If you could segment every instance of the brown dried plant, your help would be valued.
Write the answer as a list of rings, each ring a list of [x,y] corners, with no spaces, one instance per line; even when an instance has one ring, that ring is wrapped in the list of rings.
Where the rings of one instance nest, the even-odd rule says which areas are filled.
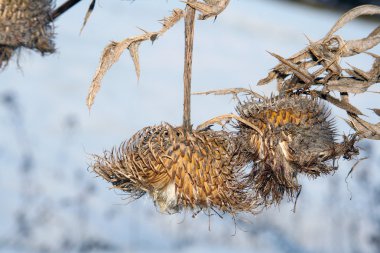
[[[233,215],[243,212],[257,213],[264,207],[280,203],[282,199],[296,200],[302,188],[298,181],[298,175],[303,174],[313,178],[333,172],[337,169],[337,159],[353,159],[360,153],[355,143],[364,138],[380,139],[380,123],[372,124],[358,117],[364,114],[349,102],[349,95],[367,92],[368,88],[380,81],[379,56],[366,52],[380,43],[380,26],[364,39],[346,41],[335,33],[348,22],[360,16],[380,14],[380,7],[372,5],[359,6],[343,15],[324,38],[315,42],[288,59],[272,53],[280,62],[258,85],[263,85],[277,79],[278,95],[269,97],[262,96],[249,89],[241,88],[203,92],[198,94],[233,95],[238,101],[235,114],[226,114],[210,119],[193,130],[190,121],[191,70],[195,11],[199,11],[201,20],[220,14],[228,4],[229,0],[206,0],[202,2],[191,0],[186,2],[186,8],[174,10],[172,16],[163,20],[163,26],[160,31],[129,38],[121,42],[113,42],[105,48],[87,98],[87,104],[90,109],[103,77],[107,70],[117,61],[124,50],[128,49],[135,64],[136,72],[139,77],[138,47],[141,42],[155,39],[169,29],[184,16],[185,20],[184,118],[182,127],[174,127],[168,124],[144,128],[119,147],[100,155],[95,155],[91,166],[95,172],[117,188],[136,198],[149,194],[162,212],[173,213],[187,208],[196,213],[203,210],[221,211]],[[327,103],[347,111],[349,123],[356,133],[343,137],[339,143],[336,139],[338,135]],[[371,70],[366,72],[356,67],[345,69],[340,66],[340,59],[365,52],[375,59]],[[215,124],[223,125],[223,130],[219,131],[210,129]],[[239,100],[240,94],[245,94],[246,100]],[[340,98],[334,97],[333,92],[339,92]],[[380,109],[371,109],[379,116]]]
[[[361,94],[367,92],[369,88],[375,84],[380,82],[380,56],[366,51],[376,46],[380,43],[380,26],[373,30],[367,37],[354,40],[345,40],[340,36],[335,34],[338,30],[352,20],[363,15],[380,15],[380,7],[373,5],[365,5],[354,8],[343,15],[329,31],[324,38],[316,42],[312,42],[304,49],[287,59],[272,53],[280,62],[268,75],[257,84],[262,85],[266,84],[273,80],[277,80],[278,89],[279,95],[300,93],[325,100],[333,105],[346,111],[349,116],[348,122],[360,137],[380,140],[380,123],[372,124],[358,117],[364,114],[349,102],[349,95]],[[365,71],[353,66],[346,68],[341,67],[340,63],[341,59],[363,53],[368,54],[374,59],[371,70]],[[333,95],[334,92],[338,92],[341,96],[338,98]]]
[[[237,110],[238,116],[260,128],[262,137],[248,125],[238,121],[237,130],[241,136],[242,146],[252,154],[252,169],[249,176],[257,198],[262,199],[265,205],[279,203],[284,197],[284,193],[291,200],[296,200],[302,186],[297,182],[297,174],[305,174],[314,178],[323,174],[331,173],[337,169],[335,163],[339,158],[352,159],[360,153],[355,144],[363,138],[380,139],[380,123],[372,124],[360,118],[361,111],[349,102],[349,95],[367,92],[368,88],[380,82],[379,56],[366,52],[380,43],[380,25],[364,39],[346,41],[334,33],[348,22],[362,15],[369,15],[380,14],[380,7],[372,5],[365,5],[353,9],[341,17],[324,38],[316,42],[310,42],[310,45],[288,59],[272,53],[280,62],[258,85],[263,85],[277,79],[278,96],[270,98],[261,98],[255,93],[242,89],[233,89],[196,93],[197,94],[232,94],[237,98],[238,93],[245,93],[249,97],[246,101],[238,103]],[[349,117],[347,121],[356,133],[345,137],[340,144],[335,141],[337,133],[325,108],[321,100],[325,101],[346,111]],[[340,60],[344,57],[349,57],[361,53],[366,53],[375,59],[370,71],[366,72],[356,67],[345,69],[340,66]],[[203,123],[203,127],[232,117],[229,113]],[[340,92],[340,100],[334,96],[333,92]],[[377,115],[380,109],[372,109]]]

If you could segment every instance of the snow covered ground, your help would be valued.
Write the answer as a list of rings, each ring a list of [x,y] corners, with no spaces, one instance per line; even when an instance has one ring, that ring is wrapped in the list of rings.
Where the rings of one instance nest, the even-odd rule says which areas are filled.
[[[58,54],[43,58],[32,52],[23,52],[20,58],[21,70],[14,61],[0,76],[0,252],[211,252],[365,252],[380,252],[380,198],[379,145],[374,142],[362,142],[371,158],[361,163],[346,184],[344,179],[353,163],[340,162],[341,168],[335,175],[311,181],[305,178],[296,213],[291,212],[292,204],[283,203],[280,207],[270,209],[255,217],[247,217],[248,221],[239,221],[236,230],[232,218],[227,216],[222,220],[214,216],[210,219],[202,214],[193,219],[190,214],[169,216],[158,213],[148,197],[129,204],[125,196],[108,189],[109,185],[88,171],[89,154],[99,153],[121,142],[143,127],[165,121],[175,125],[181,124],[182,108],[183,25],[179,24],[152,45],[148,42],[140,47],[141,79],[137,82],[128,52],[107,74],[93,108],[90,114],[85,105],[86,94],[103,48],[111,40],[120,40],[141,32],[136,26],[152,32],[160,28],[157,20],[168,15],[170,10],[184,5],[175,0],[103,1],[98,1],[95,11],[81,36],[79,32],[88,2],[84,1],[59,19],[56,26]],[[342,13],[317,10],[281,1],[247,0],[235,0],[217,20],[197,22],[194,56],[193,91],[200,91],[236,87],[249,87],[268,95],[273,91],[273,85],[259,89],[255,85],[277,62],[266,50],[288,57],[308,44],[305,35],[315,41],[325,34]],[[214,116],[233,111],[234,104],[230,97],[192,97],[192,119],[195,126]],[[346,38],[357,38],[365,36],[378,25],[375,21],[360,20],[351,23],[340,33]],[[371,96],[357,96],[354,101],[362,108],[380,107],[380,102]],[[358,57],[353,63],[365,69],[370,67],[370,58]],[[347,133],[350,129],[338,118],[339,129]],[[374,115],[367,112],[371,119],[375,119]],[[334,110],[341,117],[345,114]],[[380,53],[378,47],[372,52]]]

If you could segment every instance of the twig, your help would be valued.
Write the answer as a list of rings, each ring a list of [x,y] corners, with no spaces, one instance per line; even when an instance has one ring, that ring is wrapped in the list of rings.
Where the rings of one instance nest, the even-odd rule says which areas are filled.
[[[191,87],[192,65],[193,42],[194,34],[194,27],[195,13],[195,9],[188,5],[187,4],[186,9],[185,20],[185,51],[184,74],[184,90],[183,125],[184,129],[189,132],[191,131]],[[195,0],[191,0],[188,2],[195,2]]]
[[[52,20],[54,20],[71,8],[79,2],[82,0],[68,0],[60,6],[55,10],[53,12],[51,16]]]

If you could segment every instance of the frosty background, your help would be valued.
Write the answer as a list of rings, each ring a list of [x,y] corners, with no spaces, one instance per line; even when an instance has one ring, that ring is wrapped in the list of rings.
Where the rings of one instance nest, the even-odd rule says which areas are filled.
[[[79,32],[88,3],[84,1],[61,17],[56,23],[58,53],[44,58],[35,53],[23,53],[19,59],[21,69],[14,60],[0,76],[0,252],[208,252],[212,250],[218,252],[380,252],[380,146],[374,141],[360,142],[365,151],[360,154],[371,158],[359,164],[346,185],[345,178],[353,163],[340,162],[341,167],[335,175],[313,180],[303,179],[303,190],[295,213],[290,212],[293,206],[286,203],[243,221],[238,221],[236,231],[232,217],[222,219],[200,215],[193,219],[189,213],[171,216],[158,213],[150,200],[146,197],[129,204],[123,195],[108,189],[109,185],[87,170],[90,154],[99,153],[116,145],[143,127],[165,121],[175,125],[181,124],[182,116],[183,27],[181,23],[153,44],[145,43],[140,47],[141,79],[137,82],[132,63],[127,52],[107,75],[91,113],[85,107],[85,96],[103,48],[110,40],[120,40],[139,33],[137,26],[150,31],[156,31],[160,27],[156,21],[168,15],[170,10],[184,5],[175,0],[98,1],[94,13],[81,36]],[[204,21],[196,23],[193,77],[193,92],[234,87],[248,87],[267,95],[274,91],[274,85],[259,89],[255,85],[277,62],[266,50],[288,57],[308,44],[305,35],[314,40],[321,38],[341,15],[339,11],[315,9],[285,1],[245,0],[234,0],[216,21]],[[227,97],[192,97],[192,119],[195,126],[214,116],[233,112],[234,103]],[[346,39],[363,37],[378,25],[378,19],[366,19],[350,23],[341,33]],[[362,109],[380,107],[380,103],[367,94],[354,100]],[[356,66],[367,70],[371,62],[365,56],[354,58]],[[339,117],[336,123],[340,131],[347,133],[351,131]],[[344,118],[343,111],[332,111]],[[371,112],[367,111],[369,117],[378,121]],[[380,54],[379,47],[371,51]]]

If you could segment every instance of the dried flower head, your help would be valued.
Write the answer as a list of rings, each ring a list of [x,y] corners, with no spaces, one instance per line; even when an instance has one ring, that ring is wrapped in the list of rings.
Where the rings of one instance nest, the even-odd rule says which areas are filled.
[[[336,144],[334,140],[335,134],[332,122],[329,118],[329,112],[324,105],[317,100],[296,95],[291,97],[274,97],[266,99],[260,99],[250,98],[237,106],[237,111],[240,116],[259,128],[264,135],[260,135],[250,127],[240,122],[238,123],[239,139],[246,150],[251,154],[252,168],[249,177],[256,194],[268,204],[281,202],[285,193],[290,198],[295,197],[300,190],[300,186],[297,180],[297,174],[302,173],[314,177],[329,173],[335,170],[333,163],[336,156]]]
[[[55,50],[53,40],[53,29],[50,14],[52,9],[53,1],[49,0],[0,0],[0,68],[5,66],[16,50],[20,49],[23,47],[36,50],[43,54],[48,53],[53,53]]]
[[[103,156],[95,156],[95,161],[92,166],[94,171],[117,188],[122,190],[134,197],[140,197],[146,193],[150,195],[161,212],[170,213],[178,212],[185,208],[196,212],[202,210],[215,209],[235,215],[239,212],[249,212],[255,209],[255,202],[247,184],[245,184],[244,171],[245,159],[240,153],[236,139],[232,134],[222,131],[212,131],[207,129],[188,133],[181,127],[173,127],[167,123],[152,127],[147,127],[138,132],[129,140],[123,143],[118,149],[114,149],[110,152],[105,152]]]

